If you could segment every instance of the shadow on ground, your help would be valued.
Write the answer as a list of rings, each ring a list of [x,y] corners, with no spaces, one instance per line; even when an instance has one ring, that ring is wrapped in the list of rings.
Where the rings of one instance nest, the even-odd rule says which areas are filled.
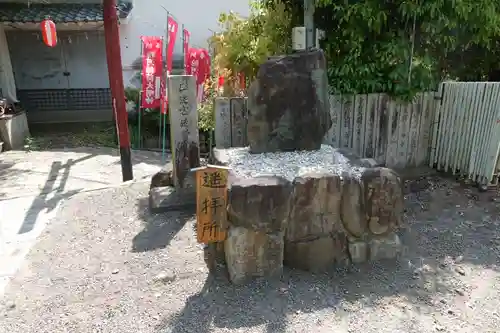
[[[149,212],[149,200],[147,197],[141,198],[137,201],[137,206],[139,218],[144,222],[144,229],[133,238],[132,243],[132,252],[143,252],[166,248],[170,243],[173,238],[184,226],[188,220],[193,220],[195,212],[194,210],[190,211],[190,210],[168,213],[162,213],[154,214]]]
[[[96,155],[90,155],[77,159],[69,159],[64,164],[60,161],[54,161],[50,164],[50,168],[46,179],[38,193],[34,193],[36,196],[25,215],[24,220],[17,234],[22,234],[30,232],[34,227],[38,216],[42,211],[49,212],[56,208],[60,201],[73,195],[79,192],[79,190],[65,191],[65,187],[68,180],[71,167],[83,161],[94,157]],[[29,177],[30,170],[17,169],[15,163],[10,163],[0,162],[0,182],[9,183],[14,178],[19,178],[20,182]],[[8,200],[8,196],[5,192],[0,189],[0,199]],[[51,197],[49,200],[49,194]]]
[[[94,157],[94,155],[88,155],[75,160],[70,159],[65,163],[58,161],[52,162],[48,176],[38,196],[33,201],[26,214],[23,222],[17,234],[23,234],[32,231],[35,225],[38,216],[42,211],[49,212],[56,208],[61,200],[66,199],[80,192],[81,189],[65,191],[65,187],[69,177],[71,167],[78,163]],[[59,183],[55,186],[58,179],[59,179]],[[50,199],[48,195],[52,195]]]
[[[26,157],[22,157],[18,160],[14,157],[12,162],[0,161],[0,183],[4,183],[0,188],[0,200],[5,200],[17,198],[16,194],[8,184],[18,184],[25,181],[30,185],[33,193],[23,193],[20,197],[36,196],[27,212],[23,223],[18,233],[22,234],[30,232],[34,227],[38,216],[42,211],[49,212],[53,210],[61,201],[81,192],[84,188],[66,190],[66,185],[70,177],[87,182],[107,186],[110,182],[105,182],[94,179],[88,179],[74,174],[70,176],[70,172],[71,168],[78,164],[100,156],[118,156],[118,149],[99,147],[78,147],[76,148],[66,148],[59,150],[55,149],[50,151],[60,151],[68,153],[84,154],[86,155],[76,158],[67,158],[64,154],[62,158],[48,159],[47,166],[50,170],[41,172],[17,166],[18,161],[21,165],[23,161],[37,158],[36,153],[31,154],[23,152],[20,154],[27,154]],[[132,162],[136,168],[143,163],[154,167],[162,165],[162,156],[158,153],[143,151],[134,151],[132,154]],[[45,181],[40,181],[40,184],[34,183],[29,179],[33,174],[40,178],[40,174],[47,175]],[[107,168],[109,162],[103,162],[102,168]],[[112,164],[119,164],[120,160],[113,159]],[[19,152],[12,152],[14,156],[18,156]],[[136,179],[142,178],[140,173],[136,177]],[[88,170],[91,172],[99,172],[99,170]],[[16,186],[22,190],[23,186]]]
[[[473,265],[488,269],[498,270],[500,242],[499,204],[490,195],[464,188],[456,183],[432,178],[430,186],[417,192],[408,194],[406,200],[406,227],[401,230],[401,237],[407,248],[406,254],[397,261],[386,261],[335,270],[326,274],[314,275],[309,273],[285,269],[282,279],[268,282],[255,282],[242,286],[231,285],[221,275],[209,276],[200,292],[186,300],[184,308],[174,316],[165,318],[157,328],[157,332],[210,332],[213,327],[229,329],[247,328],[264,325],[269,333],[285,332],[289,322],[295,316],[307,314],[307,320],[317,321],[318,326],[322,320],[321,310],[329,309],[329,316],[335,316],[340,321],[350,313],[378,305],[402,307],[409,303],[419,311],[428,306],[440,306],[440,298],[452,297],[467,286],[463,279],[468,272],[460,267]]]

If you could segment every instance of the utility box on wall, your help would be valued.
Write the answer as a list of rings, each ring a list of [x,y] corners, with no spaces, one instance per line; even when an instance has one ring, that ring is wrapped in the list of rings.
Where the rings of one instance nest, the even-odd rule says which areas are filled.
[[[306,48],[306,31],[305,27],[301,26],[303,27],[294,27],[292,30],[292,49],[296,51],[305,50]],[[325,32],[322,30],[316,29],[316,42],[315,47],[319,49],[319,41],[324,38]]]

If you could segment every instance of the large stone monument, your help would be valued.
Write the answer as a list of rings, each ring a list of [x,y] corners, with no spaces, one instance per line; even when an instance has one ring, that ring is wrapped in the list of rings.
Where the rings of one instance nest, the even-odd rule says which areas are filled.
[[[258,72],[256,79],[249,88],[248,97],[248,122],[247,127],[249,144],[251,153],[260,153],[282,151],[309,150],[319,150],[325,134],[332,125],[330,113],[327,84],[326,64],[323,52],[319,51],[297,53],[287,56],[273,58],[262,64]]]
[[[395,257],[401,252],[401,243],[395,231],[402,222],[403,200],[401,180],[393,170],[379,167],[373,159],[362,159],[348,152],[321,144],[324,135],[331,126],[324,54],[319,50],[312,50],[285,56],[272,58],[262,65],[249,90],[247,132],[249,147],[239,148],[214,148],[214,163],[230,167],[227,208],[229,224],[226,242],[220,247],[232,282],[239,283],[255,277],[269,277],[282,274],[283,265],[311,271],[324,271],[334,266]]]

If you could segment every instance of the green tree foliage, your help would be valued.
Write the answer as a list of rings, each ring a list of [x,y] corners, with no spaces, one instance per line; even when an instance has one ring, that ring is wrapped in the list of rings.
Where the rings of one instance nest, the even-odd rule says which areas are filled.
[[[315,24],[317,28],[325,31],[327,37],[321,42],[329,63],[329,79],[332,90],[338,93],[361,93],[384,92],[404,98],[411,98],[416,92],[435,89],[437,83],[444,79],[463,80],[483,80],[493,71],[498,69],[498,38],[500,34],[500,1],[494,0],[316,0]],[[287,9],[293,13],[292,19],[301,25],[303,0],[283,0]]]
[[[219,95],[218,82],[218,76],[221,75],[225,77],[223,91],[225,96],[236,96],[242,93],[239,84],[239,76],[240,72],[249,80],[253,79],[258,69],[258,66],[270,56],[278,54],[284,54],[290,52],[291,46],[291,16],[284,4],[278,0],[273,0],[266,3],[259,1],[252,2],[250,15],[245,17],[233,12],[221,13],[219,20],[221,31],[208,40],[215,54],[212,60],[212,75],[205,83],[204,88],[206,99],[198,105],[200,130],[207,131],[213,130],[214,124],[213,99]]]
[[[216,53],[214,64],[217,71],[224,73],[230,83],[232,79],[236,80],[237,73],[243,73],[247,78],[252,79],[258,70],[258,66],[270,56],[278,54],[285,54],[291,51],[291,14],[280,0],[271,0],[265,4],[261,1],[255,1],[251,3],[251,11],[249,17],[243,17],[233,12],[221,14],[219,21],[221,28],[221,33],[214,36],[210,42]]]

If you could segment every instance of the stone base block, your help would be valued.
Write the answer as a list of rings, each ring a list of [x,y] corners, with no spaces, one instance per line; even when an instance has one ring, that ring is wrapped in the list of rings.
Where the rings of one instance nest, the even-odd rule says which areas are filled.
[[[348,264],[348,259],[346,246],[347,244],[345,236],[341,236],[337,237],[328,235],[330,236],[320,237],[309,241],[289,242],[285,242],[285,247],[284,262],[286,266],[314,272],[319,272],[328,270],[336,265],[341,266]]]
[[[383,259],[391,259],[395,258],[403,252],[403,247],[398,235],[394,233],[390,233],[389,235],[378,237],[365,242],[366,241],[356,241],[349,243],[348,247],[349,249],[349,253],[352,263],[357,264],[369,261],[375,261]]]
[[[282,233],[266,234],[268,233],[258,232],[241,227],[233,227],[229,229],[227,238],[224,245],[225,257],[229,275],[229,279],[236,284],[243,283],[254,278],[267,278],[281,276],[283,269],[284,238]]]
[[[368,261],[369,256],[368,255],[368,245],[366,242],[360,241],[353,241],[355,242],[350,242],[348,246],[349,251],[349,255],[352,263],[357,264],[363,263],[367,261]]]
[[[374,239],[371,240],[369,244],[370,250],[370,260],[391,259],[396,258],[400,254],[401,254],[403,249],[402,244],[398,235],[394,233],[392,233],[386,236]]]
[[[320,150],[309,152],[289,152],[253,154],[246,148],[214,149],[214,159],[216,164],[228,166],[231,170],[228,200],[229,237],[226,243],[226,260],[231,280],[240,282],[248,278],[270,276],[282,270],[282,260],[287,266],[310,271],[325,271],[336,265],[344,265],[347,261],[355,264],[386,258],[393,258],[402,252],[401,242],[395,233],[403,221],[403,195],[401,179],[394,170],[381,167],[374,159],[363,159],[347,151],[323,145]]]
[[[193,210],[196,209],[196,192],[194,188],[177,189],[173,187],[167,186],[165,187],[157,187],[151,188],[149,195],[149,200],[150,210],[155,213],[159,213],[173,211]]]

